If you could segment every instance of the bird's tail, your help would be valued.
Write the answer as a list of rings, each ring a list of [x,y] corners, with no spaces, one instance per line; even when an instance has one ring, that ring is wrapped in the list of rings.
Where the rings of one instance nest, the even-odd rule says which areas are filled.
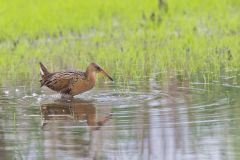
[[[48,71],[44,65],[40,62],[39,65],[40,63],[40,74],[41,78],[40,83],[41,81],[41,86],[43,86],[45,82],[45,80],[50,73],[49,71],[48,73]]]

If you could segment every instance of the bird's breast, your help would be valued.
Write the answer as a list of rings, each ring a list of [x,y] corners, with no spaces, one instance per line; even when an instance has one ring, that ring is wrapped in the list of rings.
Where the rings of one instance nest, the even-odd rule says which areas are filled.
[[[95,86],[95,81],[83,80],[79,80],[75,82],[71,90],[71,94],[70,92],[71,95],[76,95],[87,91],[91,89]]]

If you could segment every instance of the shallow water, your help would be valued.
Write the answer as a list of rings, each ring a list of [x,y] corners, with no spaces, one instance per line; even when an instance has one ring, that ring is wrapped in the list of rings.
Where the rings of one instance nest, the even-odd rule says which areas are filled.
[[[220,81],[216,81],[209,83],[205,83],[197,81],[181,81],[176,78],[172,77],[166,80],[159,81],[154,77],[148,82],[141,82],[142,85],[136,82],[132,82],[127,84],[115,83],[106,83],[100,82],[98,86],[93,90],[78,96],[71,100],[61,99],[59,95],[45,88],[40,89],[37,81],[33,81],[27,82],[14,79],[2,81],[0,91],[0,154],[3,159],[102,159],[112,159],[131,160],[148,159],[152,160],[159,159],[169,160],[196,159],[202,160],[209,159],[239,159],[240,135],[240,102],[239,98],[240,90],[239,77],[233,81],[231,77],[222,77]]]

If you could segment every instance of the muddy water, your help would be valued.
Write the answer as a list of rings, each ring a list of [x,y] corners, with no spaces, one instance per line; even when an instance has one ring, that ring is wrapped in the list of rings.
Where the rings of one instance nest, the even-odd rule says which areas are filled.
[[[222,77],[222,81],[216,81],[209,83],[204,83],[200,81],[182,81],[172,77],[167,80],[161,81],[151,78],[149,82],[139,84],[139,82],[132,82],[127,84],[115,83],[106,83],[100,82],[98,86],[93,90],[78,96],[71,100],[61,99],[59,95],[45,88],[40,89],[37,81],[32,81],[28,82],[15,79],[1,81],[0,96],[0,151],[1,159],[90,159],[110,159],[131,160],[147,159],[154,160],[159,159],[168,160],[197,159],[201,160],[210,159],[239,159],[240,155],[240,93],[239,76],[238,81],[234,81],[229,77]]]

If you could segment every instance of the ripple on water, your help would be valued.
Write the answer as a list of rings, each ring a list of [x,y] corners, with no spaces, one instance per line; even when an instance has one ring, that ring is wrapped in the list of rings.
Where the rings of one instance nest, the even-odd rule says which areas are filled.
[[[66,149],[77,153],[82,146],[81,143],[83,140],[87,150],[95,153],[96,150],[107,158],[112,157],[119,159],[123,152],[126,160],[134,156],[138,159],[147,159],[149,152],[155,159],[167,159],[173,155],[177,155],[183,159],[188,156],[191,160],[197,157],[205,157],[202,159],[207,159],[205,155],[214,155],[213,151],[217,154],[221,155],[222,150],[228,150],[225,146],[234,146],[231,144],[232,138],[238,138],[240,115],[238,111],[237,103],[239,102],[236,95],[239,95],[238,85],[234,85],[225,81],[231,80],[231,78],[226,78],[224,82],[218,81],[211,83],[191,82],[189,86],[171,86],[170,82],[165,86],[155,81],[155,86],[150,89],[138,89],[134,86],[130,86],[126,90],[121,84],[116,87],[112,84],[109,84],[111,89],[95,89],[83,94],[78,95],[74,98],[82,104],[86,103],[85,107],[90,108],[94,115],[94,120],[101,120],[111,113],[111,118],[99,129],[94,130],[94,126],[88,126],[88,122],[85,114],[82,119],[77,120],[73,118],[76,114],[76,110],[69,110],[68,120],[58,121],[53,121],[52,126],[55,130],[49,128],[45,130],[41,128],[41,120],[42,116],[39,109],[42,105],[63,104],[60,95],[49,91],[22,91],[19,86],[14,89],[1,89],[8,91],[8,95],[3,91],[0,97],[1,111],[1,115],[6,114],[2,119],[1,131],[5,132],[6,147],[10,150],[17,150],[13,147],[17,144],[24,145],[23,151],[20,148],[21,153],[25,153],[24,147],[28,149],[30,145],[41,154],[40,148],[44,148],[44,152],[48,157],[52,150],[58,158],[61,151]],[[3,106],[9,103],[9,110],[4,110]],[[225,88],[230,88],[226,94]],[[238,88],[233,91],[231,88]],[[64,104],[68,103],[70,101],[65,101]],[[85,106],[81,105],[78,109]],[[16,137],[21,137],[25,137],[16,139]],[[73,153],[69,155],[74,157]],[[144,155],[146,151],[147,156]]]

